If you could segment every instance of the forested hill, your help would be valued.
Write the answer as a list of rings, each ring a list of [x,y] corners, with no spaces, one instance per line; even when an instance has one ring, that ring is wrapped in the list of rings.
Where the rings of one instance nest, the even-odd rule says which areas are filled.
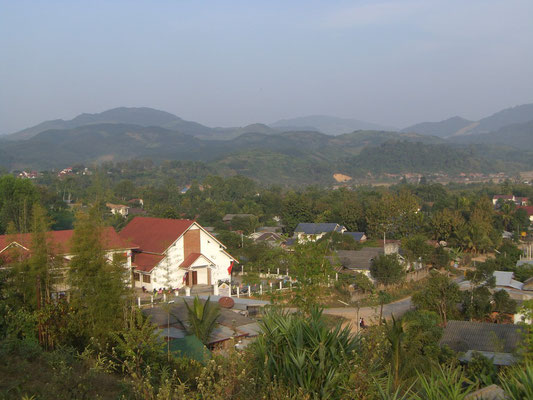
[[[484,144],[503,145],[517,149],[533,151],[533,120],[525,123],[508,125],[494,132],[482,134],[477,134],[458,136],[450,139],[455,143],[462,144]]]
[[[443,138],[492,133],[511,125],[522,124],[533,121],[533,104],[525,104],[508,108],[476,121],[472,121],[459,117],[454,117],[438,122],[426,122],[417,124],[404,129],[401,131],[438,136]]]
[[[506,169],[529,168],[528,157],[521,157],[521,164],[498,161],[498,152],[491,152],[491,160],[486,159],[489,152],[479,152],[474,148],[451,145],[441,138],[410,133],[399,133],[383,131],[358,131],[337,136],[330,136],[314,131],[274,133],[247,133],[230,140],[206,140],[164,128],[112,123],[108,124],[95,124],[69,129],[56,129],[42,132],[27,140],[19,141],[3,140],[0,149],[0,166],[9,170],[39,169],[59,169],[74,165],[138,159],[151,159],[156,162],[168,160],[200,161],[222,174],[243,174],[265,183],[304,184],[320,183],[328,184],[333,182],[333,174],[338,173],[359,177],[371,174],[425,173],[438,172],[453,174],[464,172],[493,172]]]

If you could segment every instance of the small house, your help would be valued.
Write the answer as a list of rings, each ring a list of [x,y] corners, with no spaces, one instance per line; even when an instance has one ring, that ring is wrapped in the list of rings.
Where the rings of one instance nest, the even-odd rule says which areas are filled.
[[[442,346],[447,346],[457,352],[464,353],[459,359],[464,362],[472,361],[475,351],[492,360],[495,365],[500,366],[513,365],[516,361],[515,353],[521,344],[523,339],[523,333],[521,327],[513,324],[500,324],[466,321],[460,321],[450,320],[447,324],[443,331],[443,335],[439,343]]]
[[[336,223],[299,223],[294,231],[294,237],[301,243],[308,241],[316,241],[318,240],[327,234],[332,232],[343,233],[346,231],[346,228]]]

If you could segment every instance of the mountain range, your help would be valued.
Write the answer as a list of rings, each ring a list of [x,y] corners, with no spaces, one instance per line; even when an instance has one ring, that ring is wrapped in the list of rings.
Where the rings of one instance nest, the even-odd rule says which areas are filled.
[[[258,124],[232,128],[211,128],[195,122],[187,121],[167,112],[146,108],[119,108],[96,114],[83,114],[69,121],[60,120],[48,121],[4,137],[0,139],[0,166],[10,170],[25,169],[55,169],[77,164],[86,164],[144,158],[150,158],[157,162],[168,160],[203,161],[224,174],[243,174],[266,183],[303,184],[312,183],[331,183],[333,174],[338,172],[354,177],[363,177],[369,174],[442,173],[515,171],[533,168],[533,105],[525,105],[501,111],[479,121],[470,121],[456,117],[437,123],[418,124],[398,132],[382,129],[368,129],[333,135],[324,134],[321,130],[338,133],[351,123],[355,124],[361,121],[319,116],[279,121],[270,125]]]
[[[281,120],[268,125],[257,123],[242,127],[219,127],[211,128],[196,122],[185,120],[167,112],[145,107],[136,108],[119,107],[99,113],[91,114],[84,113],[70,120],[61,119],[46,121],[34,126],[8,135],[4,135],[2,139],[13,140],[25,140],[47,130],[69,129],[98,124],[127,124],[147,127],[154,126],[176,131],[193,136],[205,139],[228,140],[246,133],[264,133],[269,134],[287,131],[316,131],[330,135],[337,135],[352,132],[356,130],[397,130],[394,128],[381,126],[377,124],[357,120],[327,116],[312,116]]]
[[[467,135],[483,134],[497,131],[509,125],[516,124],[523,124],[533,120],[533,104],[525,104],[505,109],[495,113],[478,121],[471,121],[457,116],[438,122],[424,122],[402,129],[403,132],[411,132],[432,135],[445,138]]]

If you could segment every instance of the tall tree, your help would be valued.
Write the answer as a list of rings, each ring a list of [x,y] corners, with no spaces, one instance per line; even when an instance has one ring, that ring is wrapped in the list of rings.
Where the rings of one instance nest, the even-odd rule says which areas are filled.
[[[417,292],[412,296],[412,300],[416,307],[420,309],[437,312],[443,324],[446,325],[449,317],[456,309],[457,303],[460,303],[461,297],[458,285],[448,277],[435,271],[432,271],[428,280],[423,289]]]
[[[93,209],[88,213],[78,213],[72,244],[72,251],[74,255],[70,263],[69,274],[69,280],[71,288],[71,304],[74,311],[76,329],[81,341],[94,337],[97,340],[103,341],[113,332],[122,327],[124,320],[124,308],[127,303],[127,296],[129,292],[126,287],[127,275],[128,271],[123,266],[124,260],[123,256],[114,255],[112,261],[109,261],[104,246],[102,234],[103,230],[99,214]]]

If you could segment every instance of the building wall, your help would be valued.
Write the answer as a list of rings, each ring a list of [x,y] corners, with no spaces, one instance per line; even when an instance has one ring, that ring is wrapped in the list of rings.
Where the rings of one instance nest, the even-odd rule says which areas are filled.
[[[167,287],[169,282],[173,288],[182,288],[187,284],[183,280],[186,270],[179,267],[186,257],[188,255],[192,253],[200,253],[204,255],[216,265],[211,272],[211,283],[214,284],[220,280],[225,281],[232,279],[227,270],[231,263],[231,258],[224,253],[223,249],[214,238],[202,230],[195,224],[177,241],[166,251],[167,259],[162,262],[152,270],[152,280],[151,284],[143,284],[149,291],[154,288]],[[207,270],[203,268],[197,270],[198,274],[198,284],[208,284]]]
[[[214,269],[212,271],[212,284],[216,283],[220,280],[225,281],[230,280],[231,276],[227,270],[231,263],[231,258],[225,253],[223,249],[215,239],[204,231],[201,231],[200,235],[202,254],[211,260],[215,265]]]

